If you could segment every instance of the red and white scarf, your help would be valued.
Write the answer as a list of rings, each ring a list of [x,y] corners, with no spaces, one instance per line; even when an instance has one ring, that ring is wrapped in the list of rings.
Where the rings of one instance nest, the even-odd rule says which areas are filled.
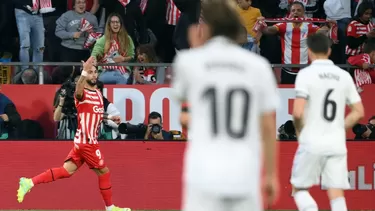
[[[148,0],[141,0],[140,4],[140,8],[142,12],[143,15],[147,7]]]
[[[253,28],[253,30],[255,33],[259,33],[260,32],[266,27],[267,27],[267,23],[271,23],[290,22],[304,22],[323,23],[330,23],[328,20],[316,18],[272,18],[274,19],[270,19],[258,20],[255,24]],[[329,36],[336,44],[338,40],[337,30],[338,30],[337,24],[332,24],[332,26],[330,29],[329,34]]]
[[[128,6],[126,5],[130,3],[130,0],[118,0],[124,7]]]
[[[105,63],[109,64],[110,63],[114,63],[116,62],[112,59],[115,57],[120,55],[124,57],[127,55],[123,54],[120,54],[119,50],[120,48],[119,44],[116,40],[112,40],[111,43],[111,45],[107,53],[102,58],[100,63]],[[118,70],[122,73],[120,74],[124,74],[128,72],[127,68],[123,66],[102,66],[103,69],[110,70]]]
[[[40,13],[49,13],[55,11],[55,8],[52,8],[52,4],[51,0],[33,0],[32,3],[33,3],[33,7],[28,9],[35,14],[39,10]]]

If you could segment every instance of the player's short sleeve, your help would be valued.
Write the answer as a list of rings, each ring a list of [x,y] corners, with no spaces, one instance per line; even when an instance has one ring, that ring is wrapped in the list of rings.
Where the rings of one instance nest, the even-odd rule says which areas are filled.
[[[348,89],[346,93],[347,93],[346,100],[347,104],[350,105],[357,104],[355,103],[361,102],[361,98],[358,92],[354,82],[348,72],[347,83],[349,84],[346,86]]]
[[[174,95],[178,100],[182,101],[186,101],[187,95],[187,91],[189,83],[189,80],[187,72],[188,68],[188,64],[189,63],[185,62],[190,60],[186,60],[186,55],[183,53],[179,53],[181,54],[177,54],[172,66],[173,75],[172,84],[173,91]]]
[[[286,33],[287,23],[285,22],[283,23],[278,23],[273,25],[273,27],[276,27],[280,35],[282,35]]]
[[[308,82],[309,80],[306,72],[302,71],[300,71],[297,75],[295,83],[295,86],[296,98],[301,98],[308,99],[309,95]]]
[[[260,103],[262,113],[266,113],[276,111],[276,110],[279,106],[280,102],[280,98],[278,90],[277,84],[271,65],[267,62],[262,71],[263,81],[262,79],[261,86],[261,105]]]
[[[352,21],[348,26],[347,29],[347,36],[355,37],[359,37],[358,36],[356,29],[355,22]]]

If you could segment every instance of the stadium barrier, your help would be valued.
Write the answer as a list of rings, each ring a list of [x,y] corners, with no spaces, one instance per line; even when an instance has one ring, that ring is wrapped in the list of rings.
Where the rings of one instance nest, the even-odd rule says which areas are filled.
[[[26,63],[18,62],[4,62],[0,60],[0,67],[8,68],[9,70],[13,69],[17,69],[21,66],[32,66],[36,68],[38,73],[39,84],[44,84],[44,67],[49,66],[81,66],[82,64],[83,63],[75,62],[44,62],[38,63],[30,62]],[[113,64],[98,64],[98,66],[102,65],[109,66],[122,66],[135,67],[139,66],[148,67],[169,67],[173,64],[169,63],[117,63]],[[279,68],[283,67],[288,68],[302,68],[308,66],[307,64],[271,64],[272,68]],[[347,70],[354,67],[350,65],[346,64],[338,64],[338,66],[342,68]]]
[[[181,107],[179,103],[173,98],[172,89],[165,85],[155,85],[151,86],[139,85],[105,85],[104,94],[119,110],[122,121],[137,124],[145,121],[150,112],[156,111],[162,114],[163,118],[163,127],[167,130],[177,130],[181,132],[182,128],[179,122],[179,116]],[[56,125],[53,121],[53,101],[56,90],[60,87],[57,85],[2,85],[2,92],[10,98],[15,104],[18,110],[21,115],[22,119],[31,119],[36,120],[43,126],[45,133],[45,138],[55,138]],[[281,98],[281,105],[276,113],[277,128],[288,120],[292,119],[291,113],[295,93],[292,86],[288,85],[279,85],[279,91]],[[375,115],[375,99],[372,94],[375,93],[375,85],[366,85],[361,95],[365,108],[365,117],[361,123],[366,123],[369,118]],[[348,140],[354,138],[354,134],[349,130],[347,136]]]
[[[52,167],[59,167],[74,144],[70,142],[46,141],[2,141],[0,145],[1,150],[0,157],[1,162],[0,167],[2,171],[0,182],[0,211],[9,209],[16,210],[20,209],[71,210],[87,209],[100,210],[104,205],[98,190],[97,176],[84,165],[77,173],[70,178],[57,181],[50,184],[42,184],[34,188],[26,197],[22,204],[18,204],[16,194],[19,177],[23,176],[30,177],[40,173]],[[169,210],[176,210],[180,209],[182,190],[181,186],[183,153],[185,146],[185,142],[101,142],[101,150],[112,173],[112,184],[115,203],[121,206],[126,206],[136,209]],[[349,210],[375,210],[375,142],[348,142],[348,165],[350,172],[349,180],[352,188],[345,193]],[[296,210],[295,204],[291,196],[291,189],[289,181],[293,157],[297,146],[296,142],[279,142],[279,169],[281,194],[277,204],[271,208],[278,209]],[[329,210],[329,203],[326,194],[319,186],[312,189],[312,194],[318,202],[320,209]]]

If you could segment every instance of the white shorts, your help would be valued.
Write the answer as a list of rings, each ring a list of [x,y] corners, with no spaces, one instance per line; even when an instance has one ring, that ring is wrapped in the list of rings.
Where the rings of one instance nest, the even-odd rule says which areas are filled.
[[[290,183],[296,188],[309,188],[315,185],[321,184],[324,188],[350,189],[348,173],[347,160],[347,155],[329,155],[331,156],[324,155],[314,154],[300,148],[299,148],[296,153],[294,158]]]
[[[183,199],[182,210],[185,211],[263,211],[262,205],[260,200],[259,200],[254,197],[227,197],[210,194],[188,188],[185,188]]]

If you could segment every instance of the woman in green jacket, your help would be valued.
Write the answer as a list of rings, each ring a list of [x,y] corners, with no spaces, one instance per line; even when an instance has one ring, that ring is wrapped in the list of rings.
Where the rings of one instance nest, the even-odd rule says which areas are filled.
[[[123,25],[123,22],[118,14],[113,13],[108,17],[105,30],[104,36],[98,39],[94,47],[91,55],[95,57],[99,63],[103,64],[107,64],[124,63],[131,61],[134,57],[135,53],[134,44],[131,38],[128,34]],[[106,84],[126,84],[130,74],[130,71],[128,67],[120,65],[113,65],[109,66],[101,66],[100,68],[102,71],[99,76],[99,80]]]

